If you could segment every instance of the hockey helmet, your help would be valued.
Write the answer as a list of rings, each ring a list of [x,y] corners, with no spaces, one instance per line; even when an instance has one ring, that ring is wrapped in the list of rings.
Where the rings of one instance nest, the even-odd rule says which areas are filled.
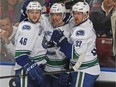
[[[66,13],[66,9],[64,4],[62,3],[55,3],[51,6],[50,11],[50,13],[62,13],[62,14]]]
[[[88,3],[86,2],[77,2],[74,6],[73,4],[72,11],[74,11],[81,12],[85,14],[89,13],[90,9],[90,7]]]
[[[32,1],[28,4],[26,9],[29,10],[42,10],[42,7],[39,2],[36,1]]]

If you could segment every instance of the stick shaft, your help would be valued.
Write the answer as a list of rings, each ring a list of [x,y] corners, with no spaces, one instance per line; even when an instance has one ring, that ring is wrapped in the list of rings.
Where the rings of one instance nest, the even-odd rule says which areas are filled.
[[[45,75],[50,75],[63,73],[70,72],[74,72],[74,70],[77,71],[77,70],[80,66],[84,58],[84,56],[82,54],[79,59],[76,63],[72,68],[73,69],[64,70],[60,71],[46,72],[42,73]],[[0,79],[9,78],[16,77],[29,76],[26,74],[22,75],[24,74],[20,75],[22,74],[18,75],[13,75],[5,76],[1,76]]]
[[[82,54],[79,58],[79,59],[76,63],[71,69],[59,71],[47,72],[42,73],[45,75],[47,75],[60,74],[61,73],[72,72],[77,71],[80,66],[82,63],[84,58],[84,54]],[[9,78],[16,77],[29,76],[27,74],[21,75],[22,74],[18,75],[13,75],[5,76],[1,76],[0,79]]]
[[[58,74],[62,73],[71,72],[75,71],[73,69],[69,69],[67,70],[57,71],[49,72],[45,72],[42,74],[47,75]],[[19,74],[21,75],[14,75],[4,76],[0,76],[0,79],[11,78],[15,77],[19,77],[28,76],[28,74],[21,74],[23,75]]]
[[[27,74],[23,75],[19,74],[21,75],[14,75],[4,76],[0,76],[0,79],[10,78],[17,77],[28,76]]]
[[[84,58],[84,54],[82,54],[79,58],[79,59],[76,63],[71,69],[59,71],[47,72],[42,73],[45,75],[47,75],[60,74],[61,73],[72,72],[77,71],[77,70],[80,66],[82,63]],[[16,77],[29,76],[26,74],[22,75],[24,74],[20,75],[22,74],[18,75],[13,75],[5,76],[1,76],[0,79],[9,78]]]

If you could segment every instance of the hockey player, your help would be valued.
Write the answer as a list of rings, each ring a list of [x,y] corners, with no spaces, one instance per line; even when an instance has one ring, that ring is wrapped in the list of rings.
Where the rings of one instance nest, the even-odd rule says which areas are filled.
[[[46,57],[47,62],[45,66],[45,71],[48,72],[57,71],[61,71],[66,69],[67,61],[66,57],[60,50],[59,52],[59,47],[54,45],[53,42],[49,42],[48,46],[47,55],[47,59]],[[65,33],[63,34],[67,37],[65,38],[69,38],[70,28],[69,30],[69,25],[67,24],[65,25],[63,21],[64,18],[66,14],[66,9],[64,4],[62,3],[55,3],[51,6],[50,11],[50,20],[54,30],[59,30],[63,32]],[[64,87],[68,86],[67,80],[69,80],[65,77],[68,77],[68,74],[56,74],[54,75],[58,78],[55,78],[51,76],[46,76],[46,87]],[[56,36],[53,37],[57,37],[57,33]]]
[[[50,23],[47,15],[42,13],[41,16],[40,21],[39,21],[41,25],[41,28],[47,29],[45,30],[46,32],[45,33],[47,37],[47,41],[49,41],[50,38],[53,31],[53,27],[51,25],[51,23]],[[20,22],[26,19],[27,18],[26,9],[28,8],[26,8],[29,2],[34,1],[39,1],[37,0],[25,0],[22,7],[21,12]],[[43,8],[42,9],[43,11]]]
[[[75,65],[71,68],[73,68],[75,72],[72,72],[71,75],[72,78],[71,83],[71,87],[94,87],[94,83],[98,77],[100,73],[100,69],[97,57],[96,50],[96,38],[95,31],[94,31],[92,22],[89,19],[89,13],[90,9],[89,5],[85,2],[78,2],[72,7],[72,11],[75,23],[76,23],[76,26],[72,29],[73,31],[70,38],[70,42],[69,44],[66,38],[65,39],[63,33],[59,32],[61,31],[54,31],[52,36],[51,39],[52,40],[56,43],[57,43],[57,45],[61,47],[60,50],[60,51],[64,52],[65,55],[69,58],[72,65]],[[57,37],[55,37],[55,36],[57,32]]]
[[[43,72],[43,63],[44,65],[46,61],[45,58],[46,50],[43,46],[44,33],[44,29],[41,27],[40,23],[42,8],[39,2],[35,1],[30,1],[26,8],[26,10],[27,18],[19,24],[19,25],[16,36],[16,50],[15,54],[16,66],[16,75],[23,74],[28,74],[27,79],[24,75],[24,77],[16,77],[16,87],[42,87],[43,77],[44,79]]]

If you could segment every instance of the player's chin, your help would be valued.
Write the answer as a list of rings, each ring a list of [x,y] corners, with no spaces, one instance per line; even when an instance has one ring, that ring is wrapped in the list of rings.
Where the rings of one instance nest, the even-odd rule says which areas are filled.
[[[80,22],[77,20],[75,20],[75,23],[78,25]]]
[[[32,21],[33,23],[37,23],[39,21],[35,19],[36,20],[33,19]]]
[[[53,23],[53,26],[59,26],[59,24],[57,23]]]

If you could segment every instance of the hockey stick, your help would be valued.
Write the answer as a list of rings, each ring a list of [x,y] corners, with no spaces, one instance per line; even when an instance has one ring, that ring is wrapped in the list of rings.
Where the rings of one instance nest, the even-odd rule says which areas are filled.
[[[63,73],[75,71],[73,69],[69,69],[67,70],[57,71],[49,72],[45,72],[42,74],[47,75],[58,74]],[[19,77],[28,76],[28,74],[22,74],[18,75],[14,75],[4,76],[0,76],[0,79],[9,78],[15,77]]]
[[[83,52],[82,56],[81,54],[77,62],[76,63],[71,69],[59,71],[47,72],[42,73],[45,75],[50,75],[64,73],[69,72],[73,72],[77,71],[80,66],[82,63],[84,59],[84,55],[85,56]],[[19,77],[28,76],[28,74],[22,74],[18,75],[13,75],[5,76],[1,76],[0,79],[9,78],[15,77]]]
[[[11,78],[15,77],[19,77],[28,76],[28,74],[22,74],[18,75],[14,75],[4,76],[0,76],[0,79]]]
[[[80,55],[76,63],[72,68],[75,70],[73,71],[77,71],[78,69],[81,65],[85,57],[85,54],[84,53]]]
[[[112,51],[113,49],[113,55],[116,56],[116,14],[115,10],[112,16],[111,15],[111,20],[112,30],[113,42],[113,46]]]

